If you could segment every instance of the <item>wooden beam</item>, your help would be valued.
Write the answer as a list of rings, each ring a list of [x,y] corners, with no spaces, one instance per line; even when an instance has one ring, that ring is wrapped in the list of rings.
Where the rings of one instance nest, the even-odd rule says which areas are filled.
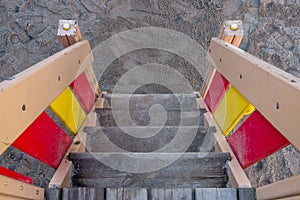
[[[287,197],[292,196],[300,195],[300,175],[296,176],[289,178],[261,187],[257,188],[256,192],[257,194],[257,199],[262,199],[260,200],[267,199],[275,199]]]
[[[199,98],[197,98],[200,108],[204,108],[208,111],[204,114],[204,116],[209,126],[215,126],[216,130],[214,134],[215,141],[216,145],[216,151],[225,152],[229,152],[231,156],[231,161],[228,162],[229,168],[229,172],[232,187],[237,188],[251,188],[251,184],[248,178],[239,163],[235,155],[226,140],[219,128],[212,115],[209,111],[203,99]]]
[[[65,90],[65,88],[93,62],[93,57],[88,41],[81,41],[68,48],[61,51],[18,74],[11,79],[0,83],[0,108],[1,112],[0,119],[2,123],[0,127],[0,154],[5,151],[22,132],[38,117],[59,94]]]
[[[85,150],[86,138],[86,134],[83,129],[87,126],[96,126],[97,122],[97,118],[95,110],[95,105],[87,116],[77,135],[74,139],[73,142],[69,148],[60,164],[51,180],[49,184],[49,188],[56,188],[71,187],[71,171],[72,165],[71,161],[69,161],[68,157],[70,152],[84,152]]]
[[[10,199],[28,199],[43,200],[44,198],[44,189],[26,183],[4,176],[0,175],[0,198],[1,200]]]
[[[221,27],[220,33],[219,36],[220,39],[237,47],[239,47],[240,44],[243,38],[243,25],[241,20],[226,20]],[[203,98],[205,98],[211,84],[216,71],[216,69],[211,65],[208,66],[209,69],[208,69],[204,78],[204,82],[201,90],[201,94]],[[206,82],[205,84],[205,80],[209,80]],[[231,28],[234,26],[235,29]]]
[[[236,87],[239,92],[252,103],[269,122],[299,150],[300,150],[299,124],[300,114],[300,79],[282,70],[247,53],[217,38],[213,38],[210,47],[210,62],[213,63],[219,72]]]

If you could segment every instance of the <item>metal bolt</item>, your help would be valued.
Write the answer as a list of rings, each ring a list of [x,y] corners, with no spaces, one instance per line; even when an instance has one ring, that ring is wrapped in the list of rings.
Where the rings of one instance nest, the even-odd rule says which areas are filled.
[[[8,186],[8,182],[5,181],[4,184],[4,186]]]
[[[20,186],[20,190],[23,190],[24,188],[21,184]]]
[[[238,29],[238,24],[232,24],[231,23],[230,28],[232,31],[237,31]]]
[[[71,29],[71,25],[69,23],[65,23],[63,24],[63,28],[65,31],[69,31]]]

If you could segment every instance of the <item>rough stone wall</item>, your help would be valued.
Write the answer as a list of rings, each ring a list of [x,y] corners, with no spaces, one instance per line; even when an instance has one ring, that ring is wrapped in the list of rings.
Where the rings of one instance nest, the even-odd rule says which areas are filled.
[[[199,0],[195,1],[185,0],[61,0],[0,0],[0,82],[42,60],[62,49],[61,45],[56,38],[56,30],[59,19],[77,19],[85,39],[90,41],[92,48],[112,35],[128,29],[147,26],[157,26],[171,29],[182,32],[193,38],[205,48],[208,47],[210,39],[218,34],[221,23],[226,19],[242,19],[244,24],[245,35],[241,48],[258,57],[296,76],[300,77],[300,0]],[[115,61],[99,82],[102,89],[111,91],[115,83],[125,70],[127,65],[135,65],[151,61],[178,66],[179,70],[188,76],[192,75],[191,83],[198,90],[202,84],[197,81],[202,78],[188,70],[192,68],[188,63],[177,56],[169,53],[152,50],[145,50],[141,52],[133,52]],[[291,146],[290,146],[247,169],[249,175],[254,186],[262,185],[296,174],[300,174],[300,160],[299,153]],[[274,175],[274,169],[284,167],[291,170],[284,174],[277,170],[278,175]],[[260,179],[262,170],[265,174]]]

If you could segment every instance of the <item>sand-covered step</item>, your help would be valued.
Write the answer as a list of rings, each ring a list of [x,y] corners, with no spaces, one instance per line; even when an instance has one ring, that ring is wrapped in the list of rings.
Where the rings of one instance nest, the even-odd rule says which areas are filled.
[[[154,151],[165,152],[200,152],[198,151],[205,152],[214,151],[214,144],[213,133],[215,133],[215,127],[191,126],[186,126],[180,127],[176,126],[154,127],[118,127],[115,126],[111,127],[85,127],[84,131],[87,133],[86,147],[88,151],[93,152],[150,152]]]
[[[225,187],[228,182],[228,177],[226,167],[226,163],[230,158],[230,153],[142,153],[71,153],[69,157],[73,164],[73,174],[72,178],[74,186],[85,187],[133,187],[156,188],[165,188],[170,187],[174,188],[219,187]]]
[[[189,111],[175,110],[165,110],[158,106],[154,106],[147,110],[135,110],[137,109],[131,110],[126,110],[104,109],[96,109],[97,116],[98,120],[100,126],[198,126],[204,125],[203,113],[207,111],[203,110],[193,110]]]
[[[154,105],[161,105],[164,109],[169,110],[194,110],[199,108],[195,94],[103,94],[104,102],[104,108],[123,109],[150,109]]]

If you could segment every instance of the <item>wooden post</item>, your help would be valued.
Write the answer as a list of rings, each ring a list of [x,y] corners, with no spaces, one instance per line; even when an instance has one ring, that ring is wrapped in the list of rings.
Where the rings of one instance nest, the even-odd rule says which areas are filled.
[[[243,36],[243,25],[241,20],[228,20],[223,23],[223,24],[220,31],[219,38],[237,47],[239,46],[242,40]],[[213,66],[209,65],[208,68],[208,69],[204,78],[204,81],[200,92],[202,97],[205,98],[207,94],[209,88],[215,74],[216,70]]]
[[[76,20],[59,20],[58,33],[57,31],[58,38],[64,48],[66,48],[82,40],[83,38],[78,24]],[[97,78],[96,77],[92,66],[90,66],[85,72],[90,82],[91,86],[91,88],[94,88],[94,91],[97,97],[100,95],[101,91],[97,82]]]

